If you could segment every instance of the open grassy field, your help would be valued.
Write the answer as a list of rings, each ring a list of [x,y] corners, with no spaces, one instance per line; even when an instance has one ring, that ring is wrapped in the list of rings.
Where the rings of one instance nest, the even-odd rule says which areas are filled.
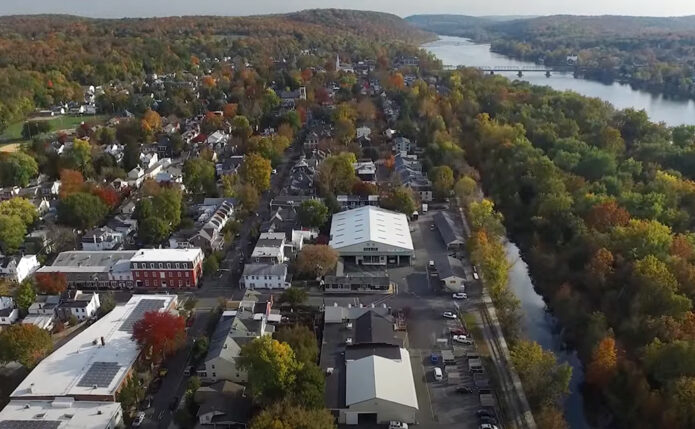
[[[38,120],[50,122],[52,132],[65,129],[73,129],[82,122],[97,123],[101,123],[108,119],[109,115],[69,116],[31,118],[27,120]],[[0,143],[22,143],[23,139],[21,135],[22,128],[25,121],[20,121],[9,125],[5,131],[0,136]]]

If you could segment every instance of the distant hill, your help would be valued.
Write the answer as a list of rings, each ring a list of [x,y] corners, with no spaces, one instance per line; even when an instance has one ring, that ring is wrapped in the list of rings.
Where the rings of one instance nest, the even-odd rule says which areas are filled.
[[[435,33],[445,35],[466,37],[478,40],[486,40],[489,35],[485,27],[495,24],[495,21],[485,18],[463,15],[455,15],[443,14],[441,15],[413,15],[405,18],[406,21],[421,29]]]

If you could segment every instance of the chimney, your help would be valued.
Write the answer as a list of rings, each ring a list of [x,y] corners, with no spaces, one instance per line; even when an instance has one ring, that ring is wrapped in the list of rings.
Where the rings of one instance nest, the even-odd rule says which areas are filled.
[[[100,337],[100,338],[102,346],[105,346],[105,340],[103,336]]]

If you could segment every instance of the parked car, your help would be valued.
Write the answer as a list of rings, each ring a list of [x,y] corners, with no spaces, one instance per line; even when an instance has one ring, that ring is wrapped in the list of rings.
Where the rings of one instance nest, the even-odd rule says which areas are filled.
[[[147,396],[141,401],[140,406],[141,410],[145,410],[150,408],[152,403],[152,398],[151,396]]]
[[[389,424],[389,429],[408,429],[408,424],[404,422],[396,421],[390,421]]]
[[[442,313],[442,316],[445,318],[452,319],[456,319],[457,317],[455,313],[450,311],[446,311]]]
[[[135,427],[139,427],[143,422],[145,418],[145,413],[141,411],[142,412],[138,412],[135,418],[132,423],[132,426]]]
[[[474,390],[471,388],[467,386],[461,386],[456,388],[455,392],[461,394],[467,394],[474,393]]]
[[[494,417],[495,415],[494,411],[485,408],[481,408],[476,411],[476,416],[479,417],[487,416],[490,417]]]
[[[192,366],[187,366],[184,370],[183,375],[186,376],[190,376],[190,375],[195,373],[194,367]]]
[[[453,299],[466,299],[468,298],[466,293],[462,292],[456,292],[458,293],[453,293],[452,296]]]
[[[466,335],[455,335],[451,338],[454,342],[463,343],[467,341],[469,341]]]
[[[442,381],[443,379],[443,372],[441,368],[439,367],[435,367],[433,371],[435,381]]]
[[[498,426],[497,426],[493,424],[486,423],[482,423],[481,425],[480,423],[479,429],[498,429]]]
[[[436,227],[435,224],[431,224],[430,226],[430,230],[433,231],[434,231]]]

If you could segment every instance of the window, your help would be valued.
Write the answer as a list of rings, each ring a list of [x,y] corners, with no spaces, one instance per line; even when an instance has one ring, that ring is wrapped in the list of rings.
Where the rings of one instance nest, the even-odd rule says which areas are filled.
[[[212,377],[216,377],[216,373],[214,371],[212,374]]]
[[[189,280],[186,280],[186,286],[190,286],[190,284]]]
[[[180,265],[179,263],[175,263],[175,268],[178,269],[179,269]]]
[[[180,279],[181,275],[181,272],[179,271],[177,273],[177,275]]]
[[[145,280],[145,286],[149,287],[149,280]]]
[[[171,267],[171,263],[167,263],[167,268],[170,269]]]
[[[215,369],[215,365],[213,363],[211,366],[212,369]]]
[[[161,271],[163,272],[160,272],[160,278],[164,279],[165,277],[165,272]]]
[[[154,267],[154,263],[150,263],[150,268],[153,269]]]
[[[144,277],[147,277],[145,278],[149,277],[149,272],[147,271],[144,272]]]
[[[183,285],[182,282],[183,284],[182,280],[180,280],[178,282],[178,286],[180,287]]]
[[[163,263],[159,263],[158,265],[161,270],[163,267]]]

